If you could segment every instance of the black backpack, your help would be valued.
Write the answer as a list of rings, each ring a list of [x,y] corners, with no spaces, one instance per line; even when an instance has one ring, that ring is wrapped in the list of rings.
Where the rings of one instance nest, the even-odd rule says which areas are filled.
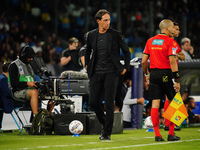
[[[34,135],[51,135],[53,130],[53,125],[54,121],[53,118],[46,109],[40,109],[38,113],[33,119],[31,128],[29,134]]]

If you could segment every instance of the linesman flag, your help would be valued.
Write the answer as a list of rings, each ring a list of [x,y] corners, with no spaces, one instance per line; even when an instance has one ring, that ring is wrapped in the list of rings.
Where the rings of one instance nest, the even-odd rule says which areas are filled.
[[[178,92],[173,99],[167,109],[162,116],[167,119],[179,126],[181,125],[183,121],[187,118],[188,114],[184,104],[181,97],[180,92]]]

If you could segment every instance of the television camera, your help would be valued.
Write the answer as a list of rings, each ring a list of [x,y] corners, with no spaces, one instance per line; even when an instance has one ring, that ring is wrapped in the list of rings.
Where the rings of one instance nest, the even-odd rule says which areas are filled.
[[[31,66],[35,74],[39,76],[41,80],[41,81],[36,82],[36,84],[38,88],[38,96],[40,100],[52,100],[56,106],[57,105],[60,104],[61,113],[74,113],[74,102],[68,98],[68,96],[79,95],[88,95],[89,93],[89,82],[88,78],[87,73],[80,72],[74,71],[68,71],[62,72],[60,77],[53,77],[47,67],[42,58],[37,56],[33,58],[33,59],[30,63]]]

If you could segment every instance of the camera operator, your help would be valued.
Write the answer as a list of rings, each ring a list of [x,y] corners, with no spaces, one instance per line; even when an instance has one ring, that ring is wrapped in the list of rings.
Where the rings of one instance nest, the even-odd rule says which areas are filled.
[[[9,77],[12,90],[13,93],[16,98],[23,99],[29,101],[32,109],[33,115],[34,117],[38,112],[38,92],[36,82],[34,82],[34,78],[33,77],[34,73],[33,70],[30,65],[30,61],[34,58],[36,54],[32,48],[28,46],[25,46],[21,48],[19,56],[14,62],[12,62],[9,68]],[[47,108],[50,112],[52,109],[53,105],[50,105],[53,103],[49,101]]]

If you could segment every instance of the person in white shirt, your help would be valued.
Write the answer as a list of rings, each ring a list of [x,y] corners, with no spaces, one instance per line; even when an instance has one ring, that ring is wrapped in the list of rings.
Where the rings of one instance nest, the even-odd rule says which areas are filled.
[[[34,46],[32,47],[35,53],[40,57],[42,57],[42,52],[43,50],[40,43],[42,41],[37,40]]]
[[[185,56],[185,60],[190,60],[192,59],[191,55],[192,56],[194,57],[193,53],[194,53],[193,47],[191,45],[191,40],[189,38],[185,37],[183,39],[182,37],[181,44],[182,52],[183,52]],[[190,94],[191,88],[191,84],[189,84],[187,88],[185,90],[182,95],[182,100],[185,101],[187,99]]]
[[[186,37],[182,39],[181,42],[181,47],[183,54],[184,52],[185,58],[186,60],[191,59],[192,59],[191,55],[189,53],[191,52],[189,52],[191,48],[191,40],[188,38]]]
[[[142,97],[138,99],[136,98],[131,98],[132,88],[131,86],[128,89],[128,90],[124,99],[122,108],[123,116],[123,124],[124,128],[130,128],[132,127],[131,122],[131,105],[138,104],[138,103],[144,105],[144,103],[145,99]],[[131,83],[129,84],[132,85],[132,80],[128,81]]]

